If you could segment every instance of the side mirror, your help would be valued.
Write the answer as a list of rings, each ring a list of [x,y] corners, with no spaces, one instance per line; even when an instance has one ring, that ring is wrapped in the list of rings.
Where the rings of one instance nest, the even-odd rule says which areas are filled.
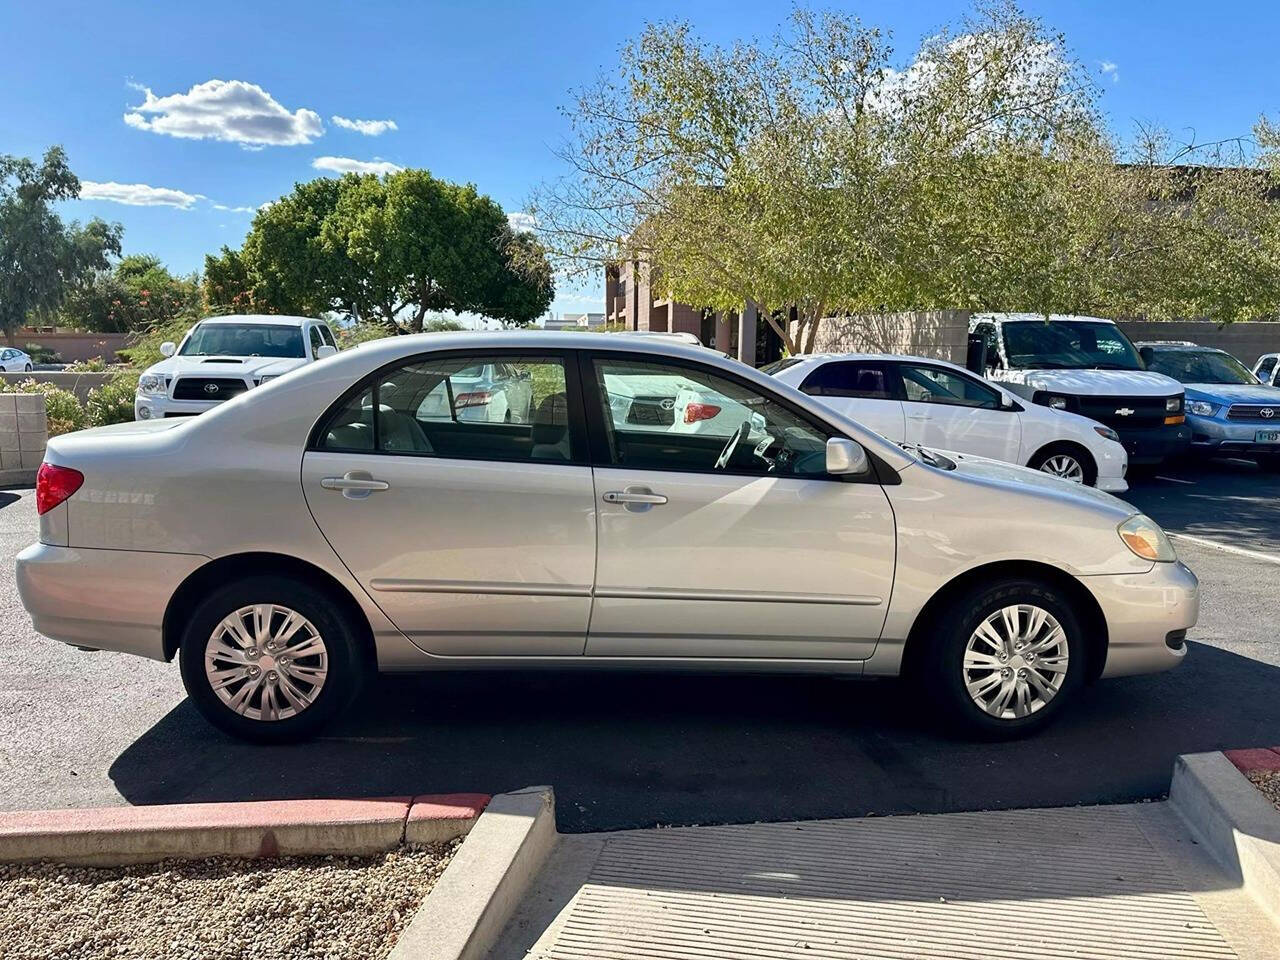
[[[827,442],[825,450],[826,472],[832,475],[866,475],[870,470],[870,461],[864,448],[854,441],[844,438],[830,438]]]
[[[1004,410],[1014,410],[1017,406],[1014,400],[1006,394],[1002,393],[1000,395],[1000,408]]]
[[[319,347],[315,350],[315,357],[317,360],[326,358],[334,355],[338,352],[336,347],[326,344]]]
[[[160,352],[162,356],[167,358],[172,356],[176,353],[177,345],[171,341],[165,341],[160,346]]]

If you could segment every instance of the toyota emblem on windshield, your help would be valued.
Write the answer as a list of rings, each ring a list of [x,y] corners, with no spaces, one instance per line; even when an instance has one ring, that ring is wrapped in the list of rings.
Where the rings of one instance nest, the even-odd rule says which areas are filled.
[[[211,395],[219,393],[219,386],[214,383],[206,383],[203,388],[204,392]]]
[[[1131,408],[1123,407],[1114,411],[1117,416],[1127,417],[1132,415],[1136,412]]]
[[[1275,410],[1270,407],[1260,409],[1260,416],[1265,419],[1269,419],[1273,418],[1275,414]]]

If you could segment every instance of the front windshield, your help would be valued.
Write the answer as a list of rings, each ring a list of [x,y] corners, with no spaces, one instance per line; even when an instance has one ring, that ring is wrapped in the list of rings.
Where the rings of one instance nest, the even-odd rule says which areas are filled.
[[[1142,364],[1130,341],[1113,324],[1094,321],[1060,320],[1047,321],[1007,321],[1003,326],[1006,357],[1010,366],[1016,368],[1106,369],[1141,370]]]
[[[283,358],[304,358],[305,354],[301,328],[296,326],[257,324],[217,324],[199,324],[180,349],[179,354],[185,356],[253,356]]]
[[[1240,362],[1228,354],[1215,351],[1155,350],[1148,361],[1147,368],[1184,383],[1229,384],[1256,384],[1260,382]]]

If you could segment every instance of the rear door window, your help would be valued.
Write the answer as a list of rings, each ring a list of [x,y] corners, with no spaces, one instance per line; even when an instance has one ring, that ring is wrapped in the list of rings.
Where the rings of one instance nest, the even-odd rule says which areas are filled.
[[[876,361],[858,361],[850,360],[825,363],[812,372],[801,385],[802,392],[816,396],[844,397],[889,400],[896,400],[900,398],[899,386],[896,374],[891,365]]]

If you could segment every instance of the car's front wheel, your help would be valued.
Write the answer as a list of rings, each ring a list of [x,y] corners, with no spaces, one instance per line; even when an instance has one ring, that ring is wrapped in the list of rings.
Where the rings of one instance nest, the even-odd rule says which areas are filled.
[[[935,620],[934,643],[928,653],[924,677],[936,703],[948,719],[959,723],[966,731],[982,737],[1001,738],[1025,735],[1046,726],[1076,693],[1085,672],[1084,640],[1079,620],[1067,598],[1053,586],[1019,578],[990,585],[955,602]]]
[[[33,366],[30,362],[24,365],[24,372],[33,372]]]
[[[259,742],[288,742],[312,736],[350,702],[359,689],[366,670],[355,630],[344,611],[324,592],[298,580],[273,576],[255,576],[223,586],[210,594],[193,612],[180,643],[180,665],[185,688],[195,705],[211,723],[236,737]]]
[[[1096,465],[1087,451],[1072,444],[1065,443],[1048,447],[1038,452],[1027,466],[1031,468],[1074,482],[1090,486],[1095,485],[1097,477]]]

